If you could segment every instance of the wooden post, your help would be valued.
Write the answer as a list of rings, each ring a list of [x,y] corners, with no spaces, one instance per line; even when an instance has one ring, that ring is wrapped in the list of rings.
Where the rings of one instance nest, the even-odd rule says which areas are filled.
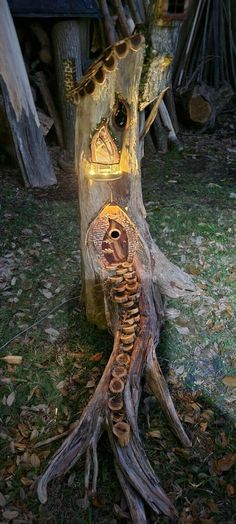
[[[47,485],[50,480],[68,470],[83,453],[87,453],[85,472],[85,494],[96,492],[98,470],[97,463],[97,444],[103,430],[107,430],[115,461],[117,475],[126,497],[133,524],[146,524],[144,502],[157,514],[161,512],[173,518],[176,514],[173,504],[162,489],[142,447],[139,435],[137,418],[141,391],[141,376],[145,376],[148,385],[166,414],[172,429],[183,445],[191,445],[175,410],[168,388],[157,361],[155,352],[163,317],[163,308],[159,290],[168,295],[176,297],[195,289],[189,277],[168,261],[152,240],[145,218],[145,211],[142,198],[140,163],[141,151],[139,121],[139,87],[143,64],[144,40],[139,34],[125,39],[106,50],[104,56],[95,63],[78,85],[71,86],[69,75],[69,63],[67,63],[67,75],[68,95],[77,106],[76,127],[76,166],[79,183],[79,192],[84,299],[88,319],[101,328],[108,327],[114,336],[114,344],[112,353],[94,395],[85,409],[78,426],[56,453],[39,482],[38,492],[41,503],[47,500]],[[90,483],[90,469],[93,465],[93,477]]]
[[[17,156],[22,174],[26,185],[34,187],[42,187],[51,185],[56,183],[56,179],[43,136],[33,99],[24,63],[10,11],[6,0],[2,0],[0,8],[0,82],[7,116],[11,130]]]

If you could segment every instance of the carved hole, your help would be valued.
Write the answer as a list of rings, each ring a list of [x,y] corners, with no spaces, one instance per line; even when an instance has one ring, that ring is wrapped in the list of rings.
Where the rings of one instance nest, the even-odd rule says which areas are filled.
[[[113,229],[109,232],[109,236],[114,240],[118,240],[120,238],[121,232],[117,229]]]
[[[121,131],[127,128],[129,124],[130,116],[129,110],[126,103],[122,100],[118,100],[113,111],[113,113],[112,118],[114,127],[118,130]]]

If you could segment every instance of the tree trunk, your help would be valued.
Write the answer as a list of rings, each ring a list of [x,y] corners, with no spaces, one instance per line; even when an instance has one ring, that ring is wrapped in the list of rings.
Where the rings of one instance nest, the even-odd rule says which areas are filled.
[[[74,153],[75,135],[75,109],[67,100],[65,95],[64,78],[64,68],[63,61],[68,59],[73,59],[74,61],[77,78],[79,79],[82,75],[81,62],[80,37],[79,25],[77,21],[73,20],[66,21],[59,21],[53,28],[52,33],[56,70],[60,108],[62,116],[64,136],[64,143],[67,151],[72,154]]]
[[[81,228],[81,244],[83,279],[83,292],[88,320],[101,328],[108,327],[114,336],[114,347],[108,363],[93,397],[86,408],[77,427],[57,452],[39,483],[38,491],[41,502],[47,499],[47,482],[69,469],[83,453],[87,453],[85,480],[86,494],[96,492],[97,478],[97,443],[103,431],[107,430],[114,455],[117,475],[126,497],[132,520],[136,524],[147,523],[144,502],[157,514],[161,512],[172,518],[176,513],[172,503],[162,489],[142,447],[137,424],[138,411],[141,394],[141,377],[145,375],[148,386],[159,401],[176,435],[183,444],[189,446],[190,442],[178,418],[165,381],[156,359],[155,350],[163,317],[163,309],[159,289],[171,296],[180,296],[188,290],[194,289],[189,277],[168,261],[152,240],[146,221],[141,188],[140,159],[142,148],[139,139],[139,86],[143,63],[144,39],[137,34],[111,47],[102,58],[95,63],[83,80],[70,94],[74,102],[78,101],[76,123],[76,162],[78,174]],[[93,460],[93,478],[90,485],[90,465]]]
[[[3,0],[0,7],[0,81],[7,117],[11,130],[18,160],[25,184],[34,187],[42,187],[51,185],[56,183],[56,179],[43,136],[33,99],[31,90],[12,18],[6,0]]]

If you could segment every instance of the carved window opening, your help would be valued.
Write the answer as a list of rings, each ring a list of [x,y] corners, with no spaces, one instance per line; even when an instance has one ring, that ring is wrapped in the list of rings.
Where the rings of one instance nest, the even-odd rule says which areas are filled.
[[[120,99],[119,98],[113,110],[112,118],[112,122],[115,129],[119,131],[123,131],[125,128],[126,130],[129,125],[130,119],[130,112],[128,106],[125,102],[124,100]]]
[[[189,5],[189,0],[167,0],[164,2],[163,9],[163,18],[166,18],[170,20],[183,20],[186,18]]]

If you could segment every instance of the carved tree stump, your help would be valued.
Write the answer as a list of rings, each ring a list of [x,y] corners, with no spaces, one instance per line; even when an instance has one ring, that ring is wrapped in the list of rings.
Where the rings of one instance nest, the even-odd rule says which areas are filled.
[[[137,422],[142,376],[146,377],[147,384],[161,405],[170,423],[172,429],[183,445],[191,445],[178,417],[156,358],[155,347],[158,342],[163,313],[160,291],[172,297],[180,296],[194,288],[190,278],[167,260],[152,239],[146,222],[141,190],[139,124],[139,86],[143,63],[143,38],[137,34],[107,49],[101,59],[97,61],[78,85],[73,85],[73,75],[67,62],[66,79],[69,96],[77,106],[76,145],[76,160],[79,183],[83,285],[83,294],[88,320],[101,328],[108,327],[114,336],[114,346],[110,358],[95,392],[84,412],[77,427],[54,456],[39,483],[38,492],[41,501],[45,502],[47,498],[47,485],[50,480],[70,469],[82,454],[86,452],[85,485],[85,494],[96,492],[98,472],[97,443],[103,432],[107,430],[114,455],[117,475],[126,497],[132,520],[136,524],[146,523],[145,502],[157,515],[161,512],[170,517],[174,517],[176,513],[172,503],[162,489],[142,447]],[[93,465],[93,475],[91,480],[91,465]]]

